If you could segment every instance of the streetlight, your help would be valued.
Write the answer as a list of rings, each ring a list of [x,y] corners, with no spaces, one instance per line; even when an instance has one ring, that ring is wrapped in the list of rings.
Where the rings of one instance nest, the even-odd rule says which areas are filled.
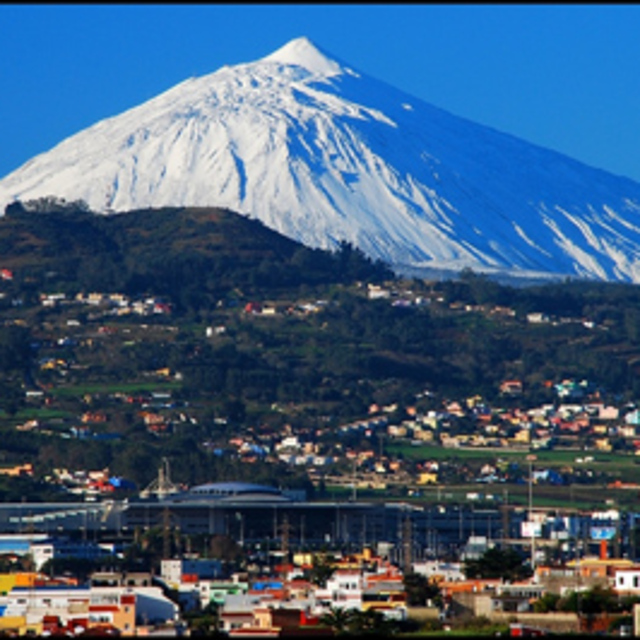
[[[529,462],[529,520],[531,535],[531,565],[532,571],[535,567],[535,529],[532,515],[533,507],[533,462],[537,460],[537,456],[534,454],[528,454],[525,459]]]

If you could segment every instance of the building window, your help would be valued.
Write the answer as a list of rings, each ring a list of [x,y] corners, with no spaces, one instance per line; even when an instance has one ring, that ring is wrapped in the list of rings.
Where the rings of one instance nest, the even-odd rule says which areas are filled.
[[[634,588],[637,588],[639,585],[639,579],[637,575],[633,577],[633,584]]]

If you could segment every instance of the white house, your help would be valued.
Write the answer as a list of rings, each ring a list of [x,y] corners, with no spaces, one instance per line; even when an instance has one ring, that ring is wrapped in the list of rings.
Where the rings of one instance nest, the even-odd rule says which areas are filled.
[[[640,595],[640,566],[634,567],[616,569],[614,580],[614,588],[619,594],[623,593],[629,595]]]
[[[81,541],[75,542],[65,538],[48,538],[31,542],[30,546],[30,550],[35,566],[38,571],[42,568],[47,561],[56,558],[78,558],[90,560],[94,560],[113,555],[113,547],[109,548],[87,541]]]
[[[131,587],[119,586],[57,587],[14,587],[6,596],[6,607],[4,615],[8,617],[24,617],[28,624],[37,624],[46,616],[57,616],[64,625],[71,621],[98,615],[102,617],[94,622],[113,622],[113,617],[116,612],[131,607],[135,608],[132,616],[137,623],[150,624],[173,622],[179,620],[179,610],[177,605],[165,597],[160,587],[154,586],[141,586]]]
[[[441,578],[449,582],[465,580],[465,575],[460,562],[444,562],[437,560],[426,561],[416,562],[413,565],[413,570],[417,573],[424,575],[429,578]]]
[[[324,589],[320,588],[316,590],[316,598],[332,607],[350,609],[361,609],[363,596],[364,582],[361,572],[357,570],[338,570],[328,579]]]

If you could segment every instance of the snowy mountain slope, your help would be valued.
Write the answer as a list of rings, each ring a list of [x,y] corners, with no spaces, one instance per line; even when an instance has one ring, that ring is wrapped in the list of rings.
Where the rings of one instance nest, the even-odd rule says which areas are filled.
[[[136,208],[185,205],[226,207],[261,219],[268,226],[309,246],[331,248],[340,240],[348,240],[371,256],[391,263],[398,271],[413,272],[422,268],[481,271],[530,276],[545,274],[640,282],[640,184],[589,167],[571,159],[450,114],[350,68],[301,37],[257,62],[226,67],[204,77],[189,79],[144,104],[88,128],[33,159],[0,181],[0,208],[16,199],[27,200],[50,195],[85,200],[94,211],[119,212]]]

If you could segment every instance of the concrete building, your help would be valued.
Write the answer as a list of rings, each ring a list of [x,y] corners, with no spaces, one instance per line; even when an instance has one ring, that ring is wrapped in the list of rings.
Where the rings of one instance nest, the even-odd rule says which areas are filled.
[[[283,527],[287,528],[290,547],[337,545],[358,548],[391,542],[390,553],[398,555],[404,553],[400,548],[410,546],[415,559],[423,558],[426,554],[439,555],[464,545],[471,535],[483,536],[488,540],[516,537],[525,513],[511,512],[504,534],[505,518],[497,508],[485,509],[471,506],[404,503],[380,503],[349,501],[305,501],[271,487],[236,482],[202,485],[185,492],[151,500],[130,500],[122,514],[128,530],[139,528],[145,530],[169,521],[185,534],[227,535],[242,544],[260,543],[277,547],[281,544]]]
[[[170,587],[175,588],[185,580],[193,583],[202,579],[214,579],[222,576],[222,563],[218,560],[213,559],[187,558],[179,559],[163,559],[161,562],[161,578]]]
[[[36,570],[40,571],[47,561],[62,558],[74,558],[94,561],[104,559],[115,557],[115,547],[112,545],[101,545],[93,542],[85,541],[74,541],[67,538],[46,538],[31,543],[29,551],[33,559]]]

